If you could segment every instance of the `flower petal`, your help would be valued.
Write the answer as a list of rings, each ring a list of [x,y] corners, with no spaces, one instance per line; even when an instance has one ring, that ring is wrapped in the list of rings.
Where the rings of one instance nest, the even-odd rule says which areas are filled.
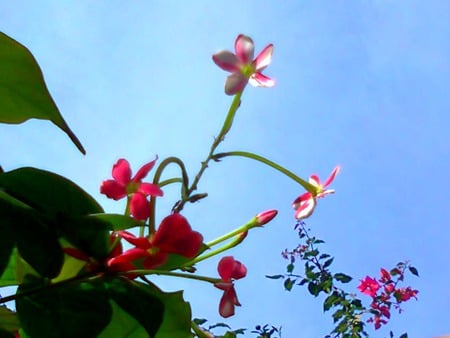
[[[243,90],[247,84],[248,80],[243,74],[239,73],[233,73],[227,77],[225,85],[225,93],[228,95],[233,95]]]
[[[122,230],[124,231],[118,231],[117,234],[122,238],[126,240],[126,241],[140,249],[146,250],[151,248],[151,245],[147,237],[137,237],[133,234],[127,231]]]
[[[150,255],[143,261],[142,265],[144,269],[153,269],[165,263],[168,257],[168,254],[163,252],[158,252]]]
[[[100,193],[104,194],[109,198],[111,198],[115,200],[118,200],[126,196],[126,190],[125,186],[121,184],[114,180],[107,180],[103,181],[100,187]]]
[[[221,51],[214,54],[213,54],[212,58],[213,60],[216,64],[218,66],[222,69],[226,71],[233,72],[239,72],[242,65],[238,58],[237,59],[236,55],[228,51]]]
[[[312,174],[309,179],[309,183],[317,187],[322,187],[320,183],[320,179],[319,179],[318,175],[314,174]]]
[[[130,211],[133,217],[138,220],[146,220],[150,215],[150,207],[145,195],[139,192],[137,192],[132,195],[130,203]]]
[[[203,241],[203,236],[199,233],[192,230],[186,218],[181,215],[176,213],[168,216],[163,219],[152,240],[152,245],[159,248],[162,252],[178,254],[189,258],[193,258],[197,255]]]
[[[126,185],[130,182],[131,178],[131,171],[130,166],[128,161],[124,159],[119,159],[116,164],[114,164],[112,171],[112,175],[113,177],[119,184]]]
[[[265,68],[271,63],[273,51],[273,44],[270,44],[264,48],[258,55],[254,61],[253,64],[257,72],[261,71]]]
[[[250,84],[255,87],[265,87],[267,88],[272,87],[275,85],[275,81],[272,79],[260,73],[255,73],[251,75],[249,79]]]
[[[136,174],[131,180],[131,181],[136,182],[138,182],[142,180],[154,166],[156,161],[157,161],[158,157],[156,155],[156,158],[152,161],[144,165],[140,168]]]
[[[309,199],[301,202],[295,213],[295,219],[300,220],[308,218],[313,212],[316,205],[316,201],[314,197]]]
[[[235,306],[240,306],[235,289],[232,283],[228,288],[224,289],[224,292],[221,298],[219,305],[219,313],[222,317],[227,318],[233,316],[235,313]]]
[[[147,196],[163,196],[163,192],[158,185],[149,183],[142,183],[139,185],[138,192],[139,192]]]
[[[333,170],[329,177],[326,180],[323,184],[323,188],[325,188],[332,183],[334,179],[339,172],[340,170],[340,166],[336,166]]]
[[[242,34],[239,34],[235,41],[235,49],[237,58],[244,64],[249,64],[252,62],[254,55],[254,44],[253,40],[249,37]]]
[[[222,280],[226,282],[231,281],[231,279],[239,279],[245,277],[247,272],[245,265],[240,262],[236,260],[231,256],[225,256],[219,261],[218,268],[218,272]]]
[[[310,192],[305,192],[305,193],[301,195],[296,199],[293,201],[292,206],[294,209],[298,209],[302,203],[314,197],[312,195]]]

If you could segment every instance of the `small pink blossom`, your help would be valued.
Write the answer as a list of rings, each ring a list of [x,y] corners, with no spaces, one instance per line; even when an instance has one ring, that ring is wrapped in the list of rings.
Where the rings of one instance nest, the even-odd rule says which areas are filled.
[[[268,223],[275,218],[278,212],[277,210],[269,210],[262,212],[257,215],[256,216],[258,226],[262,226]]]
[[[329,194],[335,193],[333,189],[326,189],[333,181],[336,176],[340,171],[340,167],[336,166],[330,175],[322,185],[319,178],[316,174],[311,175],[309,179],[309,183],[316,187],[316,193],[307,192],[301,195],[294,201],[292,205],[295,210],[295,218],[299,220],[305,219],[309,217],[313,212],[317,202],[316,203],[317,198],[321,198]]]
[[[215,283],[214,286],[224,291],[219,306],[219,312],[222,317],[227,318],[234,315],[235,311],[235,306],[239,306],[241,305],[238,300],[236,292],[234,288],[233,280],[242,278],[246,276],[247,270],[245,266],[240,262],[236,260],[231,256],[225,256],[219,261],[218,268],[218,272],[221,278],[221,282]]]
[[[128,160],[123,159],[119,159],[113,167],[112,172],[113,179],[103,181],[100,188],[100,192],[110,198],[118,200],[128,196],[130,197],[130,213],[135,219],[142,220],[146,220],[150,214],[150,210],[147,198],[149,196],[162,196],[163,194],[162,190],[155,184],[141,182],[143,179],[154,166],[156,159],[146,164],[140,168],[134,177],[131,177],[132,174]]]
[[[364,280],[361,280],[361,284],[358,287],[359,291],[363,293],[372,297],[375,297],[378,290],[379,290],[380,286],[379,282],[375,279],[372,278],[368,276],[366,276]]]
[[[240,34],[235,41],[235,54],[229,51],[221,51],[213,55],[213,60],[221,69],[233,73],[227,77],[225,88],[226,95],[233,95],[243,90],[249,81],[252,86],[267,87],[271,87],[275,84],[274,80],[260,73],[270,64],[272,58],[273,48],[272,44],[267,45],[258,55],[254,60],[254,45],[253,41],[250,37]]]

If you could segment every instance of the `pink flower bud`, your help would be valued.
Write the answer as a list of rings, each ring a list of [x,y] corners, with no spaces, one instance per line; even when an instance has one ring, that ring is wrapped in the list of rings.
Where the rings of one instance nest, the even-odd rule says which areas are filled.
[[[262,226],[268,223],[269,222],[277,215],[278,211],[276,210],[268,210],[263,212],[262,212],[257,215],[256,216],[258,226]]]

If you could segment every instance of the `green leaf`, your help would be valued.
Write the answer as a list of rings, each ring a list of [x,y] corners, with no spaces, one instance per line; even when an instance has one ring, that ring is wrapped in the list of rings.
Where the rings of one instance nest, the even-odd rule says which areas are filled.
[[[13,332],[17,331],[20,327],[20,324],[16,313],[3,306],[0,306],[0,331]]]
[[[341,273],[337,273],[334,275],[334,279],[343,283],[349,283],[352,279],[353,278],[345,274]]]
[[[332,263],[334,259],[335,258],[331,258],[326,261],[325,262],[323,265],[323,268],[325,268],[329,267]]]
[[[312,282],[311,281],[308,285],[308,291],[309,291],[311,295],[316,296],[320,293],[321,290],[319,286]]]
[[[146,226],[145,222],[139,221],[132,218],[132,217],[119,214],[108,214],[101,213],[97,214],[93,214],[89,215],[83,217],[83,221],[90,223],[91,222],[100,225],[100,224],[106,229],[113,231],[125,230],[133,227]]]
[[[38,338],[96,338],[99,334],[110,321],[112,312],[108,296],[101,283],[94,281],[90,282],[74,283],[49,287],[40,280],[29,277],[23,284],[19,286],[18,293],[23,295],[16,300],[16,307],[22,327],[29,337]]]
[[[292,273],[292,270],[293,272],[295,266],[293,265],[295,264],[290,263],[292,264],[288,264],[286,268],[288,273]]]
[[[0,74],[3,74],[0,78],[0,122],[14,124],[21,123],[32,118],[50,120],[67,134],[80,151],[85,155],[85,150],[76,136],[71,130],[60,113],[47,88],[40,67],[31,53],[27,48],[0,31]]]
[[[42,221],[38,214],[32,209],[27,207],[23,207],[21,203],[0,190],[0,213],[1,229],[6,232],[9,231],[13,234],[19,252],[22,258],[27,262],[41,275],[50,278],[56,277],[60,271],[63,261],[63,253],[55,234],[48,229]]]
[[[285,277],[282,275],[270,275],[272,276],[267,275],[264,277],[271,279],[279,279]]]
[[[73,182],[59,175],[47,171],[29,167],[25,167],[0,174],[0,188],[3,188],[8,194],[35,209],[44,213],[54,219],[77,217],[90,214],[102,213],[103,209],[92,197]]]
[[[120,307],[113,301],[110,301],[111,306],[112,310],[112,317],[110,323],[101,333],[97,338],[109,338],[113,337],[124,338],[144,338],[149,337],[144,327],[139,324],[139,322]]]
[[[5,224],[4,218],[7,217],[0,214],[0,234],[1,232],[0,241],[0,276],[3,274],[9,263],[11,254],[15,243],[15,238],[11,229],[11,223]],[[1,206],[0,209],[1,211]]]
[[[408,337],[407,333],[403,333],[399,338],[407,338]]]
[[[414,275],[418,277],[419,277],[419,275],[418,271],[415,267],[411,266],[410,265],[409,270],[413,275]]]
[[[287,278],[284,282],[284,286],[285,290],[290,291],[291,291],[292,287],[293,287],[294,281],[289,278]]]
[[[143,284],[130,281],[129,279],[123,278],[115,278],[107,282],[109,295],[118,305],[139,322],[139,324],[143,326],[150,337],[154,337],[158,331],[163,319],[164,311],[164,306],[162,301],[153,294],[147,291],[147,286]]]
[[[16,260],[17,250],[13,249],[10,256],[7,264],[3,272],[3,273],[0,277],[0,287],[7,286],[16,285],[20,283],[21,282],[17,281],[16,274]]]

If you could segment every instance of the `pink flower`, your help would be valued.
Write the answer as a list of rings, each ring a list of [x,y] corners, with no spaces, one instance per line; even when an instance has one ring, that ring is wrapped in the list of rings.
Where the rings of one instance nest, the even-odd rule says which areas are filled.
[[[235,311],[235,306],[239,306],[241,305],[238,300],[236,292],[234,288],[233,280],[242,278],[246,276],[247,270],[245,266],[240,262],[236,260],[231,256],[225,256],[219,261],[218,268],[218,272],[221,278],[221,282],[215,283],[214,286],[224,291],[223,295],[220,301],[219,308],[219,312],[222,317],[226,318],[234,315]]]
[[[269,210],[262,212],[255,216],[258,224],[258,226],[262,226],[268,223],[275,218],[278,212],[277,210]]]
[[[357,288],[364,294],[368,295],[372,297],[375,297],[378,290],[379,290],[380,286],[379,282],[375,279],[371,278],[368,276],[363,280],[361,280],[361,284]]]
[[[130,196],[130,211],[132,216],[136,219],[141,220],[145,220],[149,217],[150,211],[149,205],[147,199],[148,196],[162,196],[163,192],[157,185],[149,183],[143,183],[142,180],[154,166],[157,158],[141,167],[134,177],[131,177],[132,172],[128,161],[124,159],[119,159],[113,167],[112,172],[113,180],[104,180],[100,188],[100,192],[110,198],[117,200],[121,199],[126,196]]]
[[[273,48],[272,44],[267,45],[258,55],[254,60],[254,45],[253,41],[250,37],[240,34],[235,41],[235,55],[229,51],[221,51],[213,55],[213,60],[221,69],[233,73],[227,77],[225,88],[225,93],[229,95],[233,95],[243,90],[249,81],[252,86],[267,87],[271,87],[275,84],[274,80],[260,73],[271,63]]]
[[[380,277],[381,275],[380,281],[383,283],[389,283],[387,282],[391,281],[391,276],[389,272],[386,269],[382,268],[380,270]]]
[[[173,214],[164,218],[151,240],[146,237],[137,237],[126,231],[119,231],[118,234],[127,241],[135,246],[135,248],[130,249],[120,255],[115,257],[108,261],[108,265],[117,271],[127,271],[123,268],[129,269],[130,264],[134,265],[135,261],[142,260],[141,266],[146,269],[153,269],[165,263],[169,254],[177,254],[189,258],[194,258],[198,253],[203,241],[203,236],[199,233],[192,230],[186,218],[179,214]]]
[[[407,301],[413,298],[417,299],[418,290],[414,290],[410,287],[405,287],[407,288],[400,288],[396,290],[394,295],[399,302]]]
[[[316,193],[307,192],[301,195],[294,201],[292,205],[295,210],[296,208],[295,217],[296,219],[300,220],[308,218],[313,212],[316,205],[316,199],[321,198],[329,194],[335,193],[333,189],[326,189],[333,181],[335,177],[340,171],[340,167],[336,166],[330,175],[322,185],[319,178],[316,174],[310,175],[309,183],[316,187]]]

